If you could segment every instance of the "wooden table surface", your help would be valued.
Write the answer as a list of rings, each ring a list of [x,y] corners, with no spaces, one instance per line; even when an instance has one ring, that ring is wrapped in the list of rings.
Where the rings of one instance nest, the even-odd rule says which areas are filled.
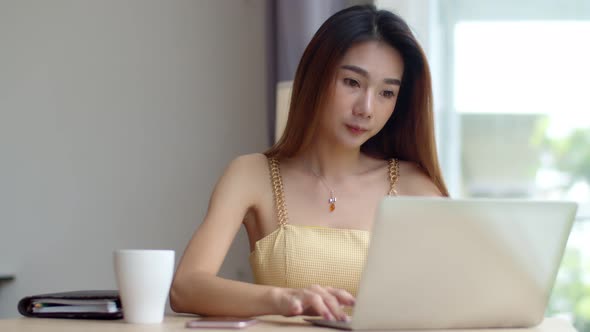
[[[221,331],[221,329],[185,329],[185,322],[194,318],[194,316],[176,315],[165,317],[163,324],[129,324],[121,320],[107,321],[34,318],[27,318],[23,317],[11,319],[0,319],[0,332],[67,332],[71,331],[82,332],[90,332],[99,331],[103,332],[118,331],[132,332],[137,331],[187,331],[191,330],[200,331]],[[261,331],[272,331],[283,330],[292,332],[301,331],[338,331],[336,330],[312,326],[300,317],[262,316],[259,323],[246,329],[250,332]],[[503,329],[457,330],[459,332],[468,332],[472,331],[485,332],[576,332],[572,325],[560,318],[546,318],[540,325],[529,329]]]

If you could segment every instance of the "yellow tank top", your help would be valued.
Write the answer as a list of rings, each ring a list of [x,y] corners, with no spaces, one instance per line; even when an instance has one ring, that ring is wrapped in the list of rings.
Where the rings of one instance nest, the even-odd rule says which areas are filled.
[[[275,203],[278,215],[278,227],[275,231],[256,242],[255,247],[249,258],[256,284],[293,288],[304,288],[314,284],[344,289],[356,297],[358,285],[364,265],[369,244],[370,232],[361,230],[330,228],[331,227],[290,225],[288,221],[282,179],[278,160],[270,157],[269,164]],[[399,163],[397,159],[391,159],[389,163],[390,195],[396,195],[395,185],[399,176]]]

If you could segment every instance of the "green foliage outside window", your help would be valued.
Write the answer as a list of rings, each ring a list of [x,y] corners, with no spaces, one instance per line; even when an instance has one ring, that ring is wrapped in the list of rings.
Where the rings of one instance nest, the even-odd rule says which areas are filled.
[[[550,316],[557,314],[571,314],[576,328],[580,332],[590,332],[590,257],[583,255],[580,250],[573,248],[568,248],[563,258],[558,277],[552,292],[548,306],[547,315]]]
[[[549,118],[545,117],[539,121],[536,132],[534,134],[532,140],[533,145],[539,147],[550,154],[553,160],[553,167],[569,176],[569,187],[578,181],[584,181],[590,184],[590,128],[581,128],[575,129],[565,136],[557,138],[552,137],[548,134]]]
[[[561,314],[571,315],[575,326],[579,332],[590,332],[590,253],[584,252],[577,248],[569,248],[565,251],[558,277],[551,296],[547,312],[548,315]],[[585,182],[590,184],[590,128],[580,128],[572,130],[569,134],[559,138],[548,136],[549,119],[545,117],[540,120],[536,132],[533,136],[532,143],[546,153],[551,156],[552,168],[567,176],[562,189],[567,190],[577,182]],[[585,220],[578,223],[586,223],[590,220]]]

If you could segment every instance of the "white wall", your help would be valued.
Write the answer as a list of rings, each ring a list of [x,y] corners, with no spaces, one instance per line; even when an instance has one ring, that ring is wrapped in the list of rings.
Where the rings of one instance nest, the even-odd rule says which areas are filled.
[[[265,42],[266,0],[161,1],[157,0],[46,1],[0,0],[0,274],[8,272],[16,274],[14,281],[0,283],[0,317],[17,316],[16,305],[19,298],[35,293],[82,289],[107,289],[115,287],[111,253],[118,248],[168,248],[176,250],[177,261],[191,235],[205,213],[211,189],[227,162],[239,154],[264,150],[267,145],[267,75]],[[222,270],[224,277],[250,279],[247,242],[242,231]]]

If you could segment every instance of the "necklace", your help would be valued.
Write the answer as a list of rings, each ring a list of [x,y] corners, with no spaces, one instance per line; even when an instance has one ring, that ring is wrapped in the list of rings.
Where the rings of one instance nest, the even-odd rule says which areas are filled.
[[[334,190],[331,189],[326,182],[324,177],[318,174],[310,167],[309,169],[313,174],[313,175],[317,177],[328,190],[330,194],[329,201],[328,199],[329,207],[329,211],[332,212],[334,211],[336,207],[335,204],[337,199],[336,199]]]

